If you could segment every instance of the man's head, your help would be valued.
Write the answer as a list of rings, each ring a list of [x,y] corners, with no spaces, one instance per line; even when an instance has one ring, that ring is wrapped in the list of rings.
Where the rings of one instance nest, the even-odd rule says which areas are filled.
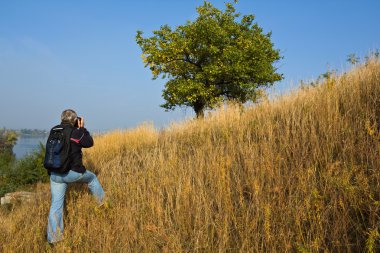
[[[66,109],[68,110],[64,110],[61,115],[61,122],[65,124],[70,124],[74,126],[76,122],[77,118],[77,114],[74,110],[70,109]]]

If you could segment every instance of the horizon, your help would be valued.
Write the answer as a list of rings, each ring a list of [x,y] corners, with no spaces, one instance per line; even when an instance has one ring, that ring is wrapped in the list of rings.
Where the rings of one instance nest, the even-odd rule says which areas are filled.
[[[170,0],[157,2],[151,0],[129,3],[115,1],[108,3],[97,1],[76,2],[72,1],[60,2],[40,1],[36,2],[18,1],[0,1],[0,109],[0,126],[9,129],[35,129],[48,130],[58,122],[63,109],[72,108],[85,118],[86,126],[90,131],[101,132],[135,127],[146,122],[152,122],[155,128],[163,128],[175,121],[181,121],[195,116],[191,108],[183,109],[178,108],[173,112],[167,112],[159,106],[164,102],[160,94],[166,80],[159,79],[153,80],[149,69],[145,68],[141,58],[141,51],[134,39],[137,30],[142,30],[145,36],[165,24],[174,27],[196,18],[196,7],[201,5],[203,1],[187,1],[181,2]],[[379,1],[367,1],[363,2],[349,1],[342,2],[320,1],[316,3],[307,3],[300,1],[285,2],[240,0],[236,5],[236,10],[242,14],[255,14],[255,20],[265,33],[272,32],[271,40],[284,58],[277,63],[278,72],[284,74],[284,80],[276,83],[268,90],[271,95],[284,94],[297,87],[301,79],[307,81],[314,79],[328,70],[346,71],[351,65],[346,61],[349,54],[354,53],[362,59],[372,50],[380,49],[380,34],[375,32],[373,27],[380,23],[377,11],[380,7]],[[224,4],[220,1],[209,1],[218,8],[224,10]]]

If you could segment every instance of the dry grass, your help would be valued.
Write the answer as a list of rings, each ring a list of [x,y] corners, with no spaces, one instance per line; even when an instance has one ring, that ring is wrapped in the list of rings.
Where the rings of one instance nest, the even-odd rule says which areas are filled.
[[[174,125],[160,132],[147,125],[129,131],[117,131],[96,137],[94,147],[85,152],[87,166],[96,172],[112,203],[107,209],[96,210],[94,201],[82,185],[68,192],[65,219],[65,240],[56,246],[54,251],[61,252],[337,252],[379,251],[380,166],[378,126],[380,122],[380,62],[372,60],[366,64],[338,77],[331,78],[317,87],[307,87],[271,102],[265,102],[255,107],[244,109],[234,106],[218,111],[202,121],[195,120]],[[46,199],[33,206],[18,206],[12,212],[0,211],[0,252],[34,252],[52,251],[44,238],[50,201]],[[37,190],[49,192],[49,185],[40,184]]]

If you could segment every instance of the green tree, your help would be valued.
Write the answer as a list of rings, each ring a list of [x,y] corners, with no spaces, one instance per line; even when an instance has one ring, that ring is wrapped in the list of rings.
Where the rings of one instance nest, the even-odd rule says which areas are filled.
[[[173,29],[167,25],[160,26],[160,30],[153,31],[153,36],[144,38],[142,30],[137,32],[136,40],[143,52],[142,57],[146,67],[149,66],[154,79],[161,77],[168,80],[163,91],[163,98],[167,102],[160,106],[168,110],[173,110],[177,106],[191,106],[198,117],[203,117],[204,109],[212,109],[219,103],[226,100],[234,100],[241,103],[249,101],[256,101],[260,93],[258,89],[270,86],[275,82],[283,79],[282,75],[277,73],[273,64],[281,58],[279,50],[275,50],[270,39],[271,33],[264,34],[262,29],[254,21],[254,16],[237,14],[233,3],[227,3],[224,11],[217,9],[210,3],[205,1],[203,5],[197,8],[198,16],[194,21],[190,21]]]

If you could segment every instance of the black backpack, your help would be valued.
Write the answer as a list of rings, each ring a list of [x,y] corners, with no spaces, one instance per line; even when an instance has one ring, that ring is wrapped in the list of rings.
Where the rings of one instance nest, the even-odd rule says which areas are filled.
[[[44,162],[44,167],[50,172],[64,173],[70,170],[70,164],[71,160],[69,156],[70,152],[70,139],[73,128],[69,126],[57,125],[51,129],[46,145],[46,150]]]

